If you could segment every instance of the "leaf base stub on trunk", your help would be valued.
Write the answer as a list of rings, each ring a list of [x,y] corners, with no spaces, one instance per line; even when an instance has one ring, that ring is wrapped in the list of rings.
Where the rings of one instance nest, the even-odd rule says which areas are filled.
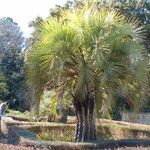
[[[74,101],[75,111],[76,109],[77,123],[75,137],[75,142],[83,142],[96,141],[96,130],[95,119],[94,112],[95,102],[93,98],[89,98],[84,101],[80,101],[78,100]]]

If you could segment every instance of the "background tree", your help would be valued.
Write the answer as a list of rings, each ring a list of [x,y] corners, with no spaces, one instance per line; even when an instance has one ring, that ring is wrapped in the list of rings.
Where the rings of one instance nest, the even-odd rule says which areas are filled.
[[[24,66],[23,57],[24,59],[23,49],[25,45],[24,44],[25,40],[20,29],[20,28],[17,23],[16,23],[10,18],[3,18],[1,19],[0,20],[0,67],[1,75],[3,75],[5,79],[5,87],[8,90],[5,90],[7,94],[1,94],[5,91],[1,90],[0,89],[1,99],[7,101],[8,101],[11,108],[13,108],[17,109],[19,105],[20,106],[21,106],[20,103],[23,103],[22,98],[23,97],[19,97],[19,93],[18,92],[24,83],[25,78],[24,75]],[[4,83],[4,79],[3,78],[3,83],[1,79],[1,84],[2,84]]]
[[[9,95],[8,87],[7,84],[6,79],[2,72],[0,70],[0,100],[5,100],[3,99]]]
[[[147,68],[147,54],[144,50],[143,43],[143,27],[139,26],[138,20],[130,19],[128,20],[125,16],[106,9],[98,9],[97,5],[90,3],[85,3],[79,7],[74,8],[71,10],[68,9],[61,12],[61,18],[50,17],[38,25],[39,37],[34,43],[28,52],[27,57],[28,72],[29,80],[34,89],[35,86],[37,91],[33,94],[37,96],[41,95],[44,89],[47,88],[55,90],[63,95],[64,90],[72,96],[72,102],[76,111],[77,121],[76,136],[75,140],[78,142],[83,141],[91,141],[96,140],[95,115],[96,104],[98,101],[102,105],[96,108],[101,111],[102,107],[111,110],[115,101],[115,97],[119,88],[123,91],[130,91],[133,84],[138,83],[137,89],[138,88],[142,89],[145,85],[147,80],[146,72]],[[134,95],[137,99],[132,100],[140,100],[142,97],[142,91],[138,95]]]
[[[7,53],[10,49],[17,48],[19,52],[20,50],[20,48],[21,50],[23,45],[24,39],[22,35],[22,32],[20,32],[20,27],[16,24],[18,23],[12,22],[14,21],[10,18],[3,18],[1,19],[0,20],[0,50],[1,58],[0,56],[1,60],[5,53]]]

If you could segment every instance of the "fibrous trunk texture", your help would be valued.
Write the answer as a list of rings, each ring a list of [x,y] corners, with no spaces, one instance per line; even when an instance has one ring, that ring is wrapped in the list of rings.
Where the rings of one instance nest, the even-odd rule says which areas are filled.
[[[84,142],[95,141],[96,139],[96,133],[95,116],[94,110],[95,106],[95,103],[94,98],[87,98],[87,99],[83,101],[81,100],[79,101],[78,99],[74,100],[74,106],[76,111],[77,121],[75,137],[75,141],[78,142]]]

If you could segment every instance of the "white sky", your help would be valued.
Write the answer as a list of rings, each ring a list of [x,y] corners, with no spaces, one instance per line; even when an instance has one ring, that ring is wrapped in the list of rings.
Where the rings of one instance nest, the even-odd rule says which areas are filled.
[[[67,0],[0,0],[0,18],[5,17],[10,17],[21,27],[21,31],[23,31],[25,37],[29,37],[31,32],[32,32],[32,28],[31,30],[28,26],[29,22],[33,20],[38,16],[44,17],[44,18],[48,16],[50,8],[52,8],[57,4],[63,5],[62,4]]]

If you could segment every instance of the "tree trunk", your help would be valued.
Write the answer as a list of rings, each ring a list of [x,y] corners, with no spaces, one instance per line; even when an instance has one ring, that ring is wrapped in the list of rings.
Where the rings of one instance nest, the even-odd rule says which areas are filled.
[[[63,107],[61,110],[60,115],[60,122],[63,123],[67,123],[67,118],[68,114],[66,113],[68,113],[67,108]]]
[[[40,110],[39,106],[40,108],[40,103],[41,93],[39,92],[34,92],[33,97],[32,105],[31,109],[33,116],[34,120],[38,121],[39,117],[39,108]]]
[[[95,141],[96,139],[96,130],[95,117],[94,113],[95,103],[94,99],[92,99],[88,98],[88,99],[85,100],[87,101],[77,101],[79,100],[74,101],[75,110],[76,110],[77,121],[75,137],[75,141],[78,142],[84,142]]]

